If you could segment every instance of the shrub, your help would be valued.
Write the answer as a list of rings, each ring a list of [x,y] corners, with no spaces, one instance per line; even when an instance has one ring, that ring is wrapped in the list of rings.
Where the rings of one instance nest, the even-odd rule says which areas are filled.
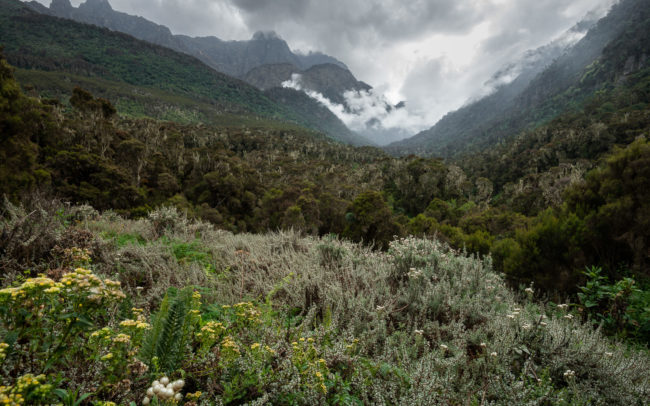
[[[634,279],[627,277],[610,285],[607,277],[602,275],[602,268],[592,267],[585,270],[584,274],[588,279],[585,285],[580,287],[578,297],[582,306],[585,310],[585,317],[590,320],[596,325],[601,325],[605,332],[622,337],[633,337],[646,344],[650,343],[650,293],[638,288]]]

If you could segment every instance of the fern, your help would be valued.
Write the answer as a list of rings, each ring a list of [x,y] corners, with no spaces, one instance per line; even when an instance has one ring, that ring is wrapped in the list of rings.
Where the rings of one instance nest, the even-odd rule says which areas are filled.
[[[193,327],[191,310],[193,310],[192,301],[193,288],[185,288],[179,291],[175,288],[170,288],[164,298],[159,311],[153,318],[153,326],[146,338],[140,353],[143,361],[147,363],[152,370],[157,370],[161,372],[172,372],[176,370],[184,355]]]

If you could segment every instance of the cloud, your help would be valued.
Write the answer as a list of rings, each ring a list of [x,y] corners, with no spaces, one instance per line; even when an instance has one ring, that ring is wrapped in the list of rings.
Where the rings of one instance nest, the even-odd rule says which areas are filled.
[[[414,115],[402,106],[396,107],[391,105],[382,93],[372,89],[368,91],[362,90],[350,90],[343,93],[345,104],[339,104],[330,100],[320,93],[304,87],[302,83],[302,75],[294,73],[289,80],[283,82],[281,86],[305,92],[309,96],[322,104],[335,114],[351,130],[370,136],[380,145],[389,143],[407,137],[427,127],[426,117]]]

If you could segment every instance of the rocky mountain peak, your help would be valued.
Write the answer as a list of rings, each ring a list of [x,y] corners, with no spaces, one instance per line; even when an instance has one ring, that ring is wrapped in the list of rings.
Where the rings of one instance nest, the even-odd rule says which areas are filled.
[[[258,31],[253,34],[252,40],[259,41],[281,40],[282,40],[278,34],[274,31]]]
[[[55,11],[67,11],[72,9],[73,8],[70,2],[70,0],[52,0],[49,8]]]
[[[82,9],[97,11],[114,11],[108,0],[86,0],[86,3],[80,4],[79,9],[84,10]]]

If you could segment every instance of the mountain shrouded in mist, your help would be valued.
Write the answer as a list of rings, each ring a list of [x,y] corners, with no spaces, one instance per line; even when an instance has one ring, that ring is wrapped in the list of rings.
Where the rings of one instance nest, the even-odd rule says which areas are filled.
[[[551,119],[565,110],[576,105],[608,82],[611,77],[600,77],[601,81],[587,81],[592,65],[598,61],[607,45],[635,25],[643,24],[650,10],[650,3],[642,0],[626,0],[615,6],[609,14],[595,24],[587,21],[570,30],[564,38],[571,39],[572,35],[579,35],[580,40],[564,51],[562,47],[562,40],[528,53],[519,64],[511,64],[492,78],[496,86],[495,92],[456,111],[449,113],[434,126],[410,138],[387,146],[388,151],[399,154],[413,153],[447,157],[476,150],[494,144],[527,128],[532,128]],[[583,36],[579,31],[590,27],[589,31]]]
[[[234,122],[259,118],[295,123],[320,132],[340,141],[357,145],[372,144],[353,133],[333,114],[313,100],[306,98],[298,105],[291,96],[273,100],[257,89],[240,80],[211,69],[196,58],[116,32],[95,26],[36,13],[18,0],[0,0],[3,6],[0,12],[0,40],[5,46],[5,52],[10,62],[21,69],[17,73],[20,78],[42,93],[57,98],[66,98],[75,86],[81,86],[102,97],[113,100],[121,114],[139,117],[145,116],[185,122]],[[108,8],[107,2],[94,1],[81,8],[90,7]],[[65,8],[69,3],[54,3]]]

